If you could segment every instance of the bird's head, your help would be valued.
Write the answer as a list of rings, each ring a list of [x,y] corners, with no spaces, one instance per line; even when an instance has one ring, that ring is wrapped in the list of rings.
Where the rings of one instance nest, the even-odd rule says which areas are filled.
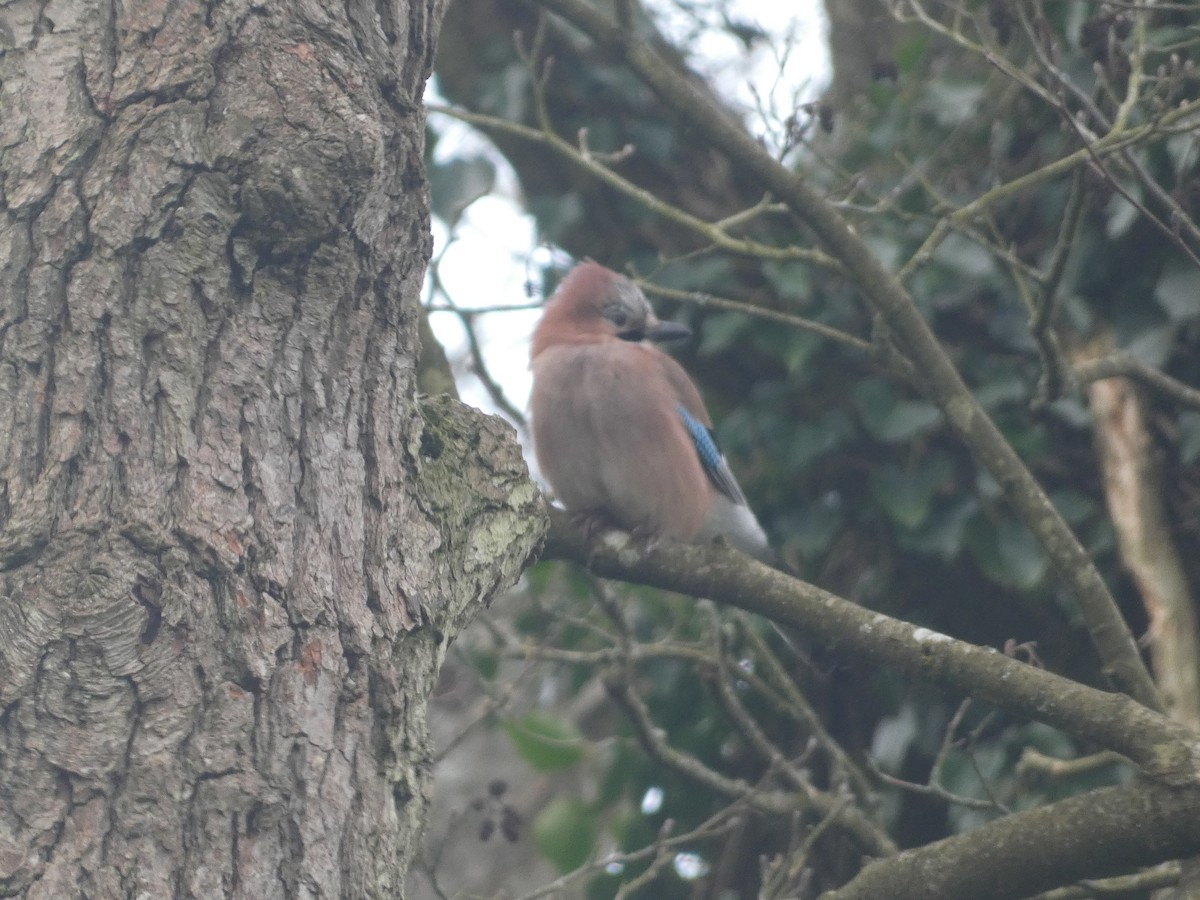
[[[614,339],[634,342],[670,340],[690,336],[691,330],[681,324],[659,320],[642,291],[629,278],[589,260],[575,267],[562,282],[548,304],[534,336],[533,357],[548,346],[561,343],[591,343]]]

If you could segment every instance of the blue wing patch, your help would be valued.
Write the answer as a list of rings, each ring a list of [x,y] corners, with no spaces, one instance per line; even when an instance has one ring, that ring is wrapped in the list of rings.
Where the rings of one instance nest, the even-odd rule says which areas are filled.
[[[746,505],[746,500],[742,492],[717,445],[712,431],[694,418],[682,404],[677,404],[677,409],[682,421],[690,436],[705,473],[716,488],[736,504]]]

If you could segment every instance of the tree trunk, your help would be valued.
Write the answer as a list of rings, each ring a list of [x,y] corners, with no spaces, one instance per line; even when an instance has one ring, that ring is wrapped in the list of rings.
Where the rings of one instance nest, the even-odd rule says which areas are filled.
[[[443,6],[441,0],[382,3],[16,1],[0,8],[0,893],[31,897],[397,897],[423,817],[428,772],[425,703],[448,643],[493,593],[513,580],[543,531],[536,495],[508,427],[445,399],[419,405],[415,397],[418,295],[430,247],[420,102]]]
[[[873,82],[881,79],[894,80],[898,77],[897,66],[894,56],[899,27],[887,4],[878,0],[825,0],[824,6],[829,27],[829,39],[832,76],[826,99],[839,113],[839,123],[845,124],[845,116]]]

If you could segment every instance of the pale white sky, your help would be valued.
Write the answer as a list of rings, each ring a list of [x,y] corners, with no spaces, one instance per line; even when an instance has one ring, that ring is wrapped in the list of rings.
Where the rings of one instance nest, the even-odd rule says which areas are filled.
[[[743,44],[716,29],[705,34],[691,46],[691,60],[734,102],[746,110],[746,121],[771,144],[772,136],[756,111],[755,92],[779,122],[803,103],[817,98],[828,76],[829,62],[821,0],[805,0],[792,4],[771,0],[736,0],[729,6],[736,19],[754,23],[778,39],[778,46],[747,53]],[[528,277],[540,284],[539,269],[550,263],[567,264],[568,259],[552,259],[550,250],[538,247],[534,221],[522,211],[515,176],[492,151],[501,168],[495,192],[473,203],[459,222],[452,245],[443,222],[433,220],[435,255],[445,252],[439,269],[444,285],[460,308],[473,308],[528,304],[522,287]],[[541,312],[524,310],[478,316],[475,324],[489,372],[501,383],[509,400],[520,410],[526,410],[531,380],[528,364],[528,341]],[[497,410],[476,378],[464,376],[468,351],[464,328],[454,313],[433,313],[431,325],[455,367],[464,400],[492,413]],[[443,134],[436,152],[441,158],[483,147],[487,142],[461,124],[433,116],[433,124]],[[668,37],[687,25],[668,0],[646,0]]]

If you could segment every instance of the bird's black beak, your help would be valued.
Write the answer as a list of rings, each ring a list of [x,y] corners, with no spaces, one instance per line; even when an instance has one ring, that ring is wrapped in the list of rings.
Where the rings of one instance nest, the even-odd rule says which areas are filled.
[[[688,327],[679,323],[664,321],[657,321],[652,325],[648,325],[642,332],[642,338],[655,342],[662,342],[690,337],[693,333]]]

